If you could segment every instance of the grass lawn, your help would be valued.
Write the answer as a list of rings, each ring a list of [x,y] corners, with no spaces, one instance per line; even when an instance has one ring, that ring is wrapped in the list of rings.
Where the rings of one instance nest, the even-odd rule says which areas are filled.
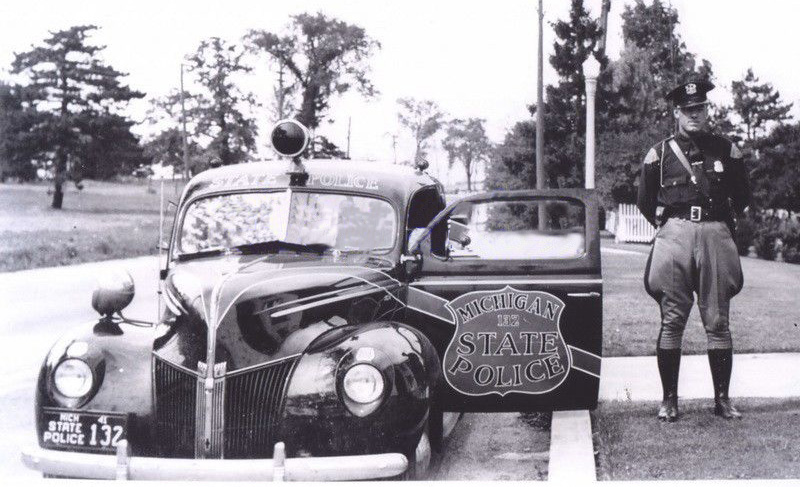
[[[735,403],[745,416],[741,421],[727,421],[713,416],[711,400],[681,401],[681,418],[675,423],[661,423],[655,417],[657,403],[636,403],[618,402],[602,403],[592,416],[598,475],[598,480],[715,479],[783,479],[800,477],[800,430],[797,426],[800,421],[800,400],[737,399]]]
[[[52,196],[48,194],[51,184],[0,184],[0,272],[43,267],[65,265],[109,259],[131,257],[156,253],[159,227],[160,184],[154,182],[151,189],[147,184],[131,184],[85,181],[83,190],[78,191],[72,183],[67,183],[63,207],[60,211],[50,208]],[[177,201],[179,196],[174,183],[165,183],[165,200]],[[171,219],[166,219],[165,232],[171,228]]]
[[[800,351],[800,307],[796,304],[800,293],[800,265],[772,262],[754,258],[742,258],[745,285],[741,293],[732,300],[730,318],[734,347],[736,353],[759,352]],[[603,255],[604,299],[604,356],[617,356],[654,355],[660,320],[659,306],[644,290],[643,277],[649,246],[632,244],[618,245],[605,238],[601,244],[606,250]],[[699,354],[706,352],[706,338],[695,304],[686,328],[683,345],[684,353]]]

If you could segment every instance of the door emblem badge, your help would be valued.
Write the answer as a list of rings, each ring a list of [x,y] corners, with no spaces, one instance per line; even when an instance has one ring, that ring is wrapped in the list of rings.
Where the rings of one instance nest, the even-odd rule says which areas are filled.
[[[454,318],[457,327],[444,355],[443,366],[446,381],[456,390],[465,395],[476,396],[495,394],[502,396],[512,392],[526,394],[542,394],[552,391],[565,381],[571,366],[571,356],[560,330],[560,318],[565,306],[564,302],[554,295],[540,291],[521,291],[507,285],[504,289],[465,293],[445,305]]]

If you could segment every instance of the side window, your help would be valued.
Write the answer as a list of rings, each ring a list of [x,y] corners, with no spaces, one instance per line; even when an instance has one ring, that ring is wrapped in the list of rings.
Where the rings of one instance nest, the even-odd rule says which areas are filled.
[[[570,259],[582,257],[586,251],[585,206],[579,201],[554,199],[550,200],[519,200],[513,201],[465,202],[455,207],[448,220],[447,254],[451,259],[513,260]]]
[[[423,189],[414,194],[409,205],[408,221],[406,231],[406,243],[407,243],[412,231],[417,228],[425,228],[432,221],[435,216],[445,208],[445,202],[442,196],[434,187]],[[442,250],[438,253],[442,253],[445,247],[446,231],[446,227],[439,225],[442,229],[434,229],[432,237],[432,248]]]

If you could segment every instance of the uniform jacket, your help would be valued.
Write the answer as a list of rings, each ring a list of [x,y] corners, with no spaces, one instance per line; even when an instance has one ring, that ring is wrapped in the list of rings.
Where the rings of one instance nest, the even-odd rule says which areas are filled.
[[[647,152],[642,165],[638,190],[637,206],[650,223],[657,227],[656,208],[662,207],[667,211],[684,209],[691,206],[698,206],[728,219],[733,211],[740,213],[749,205],[751,196],[746,167],[740,150],[732,142],[721,136],[704,132],[691,137],[676,134],[656,144]],[[672,138],[676,141],[691,165],[697,184],[692,183],[691,177],[668,144]]]

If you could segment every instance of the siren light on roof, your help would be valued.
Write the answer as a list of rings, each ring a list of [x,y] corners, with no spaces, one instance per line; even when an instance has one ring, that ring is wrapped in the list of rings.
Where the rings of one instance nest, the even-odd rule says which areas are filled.
[[[295,120],[291,119],[285,119],[277,122],[271,133],[271,141],[274,149],[281,155],[289,157],[296,157],[303,153],[309,144],[310,136],[307,128]]]

